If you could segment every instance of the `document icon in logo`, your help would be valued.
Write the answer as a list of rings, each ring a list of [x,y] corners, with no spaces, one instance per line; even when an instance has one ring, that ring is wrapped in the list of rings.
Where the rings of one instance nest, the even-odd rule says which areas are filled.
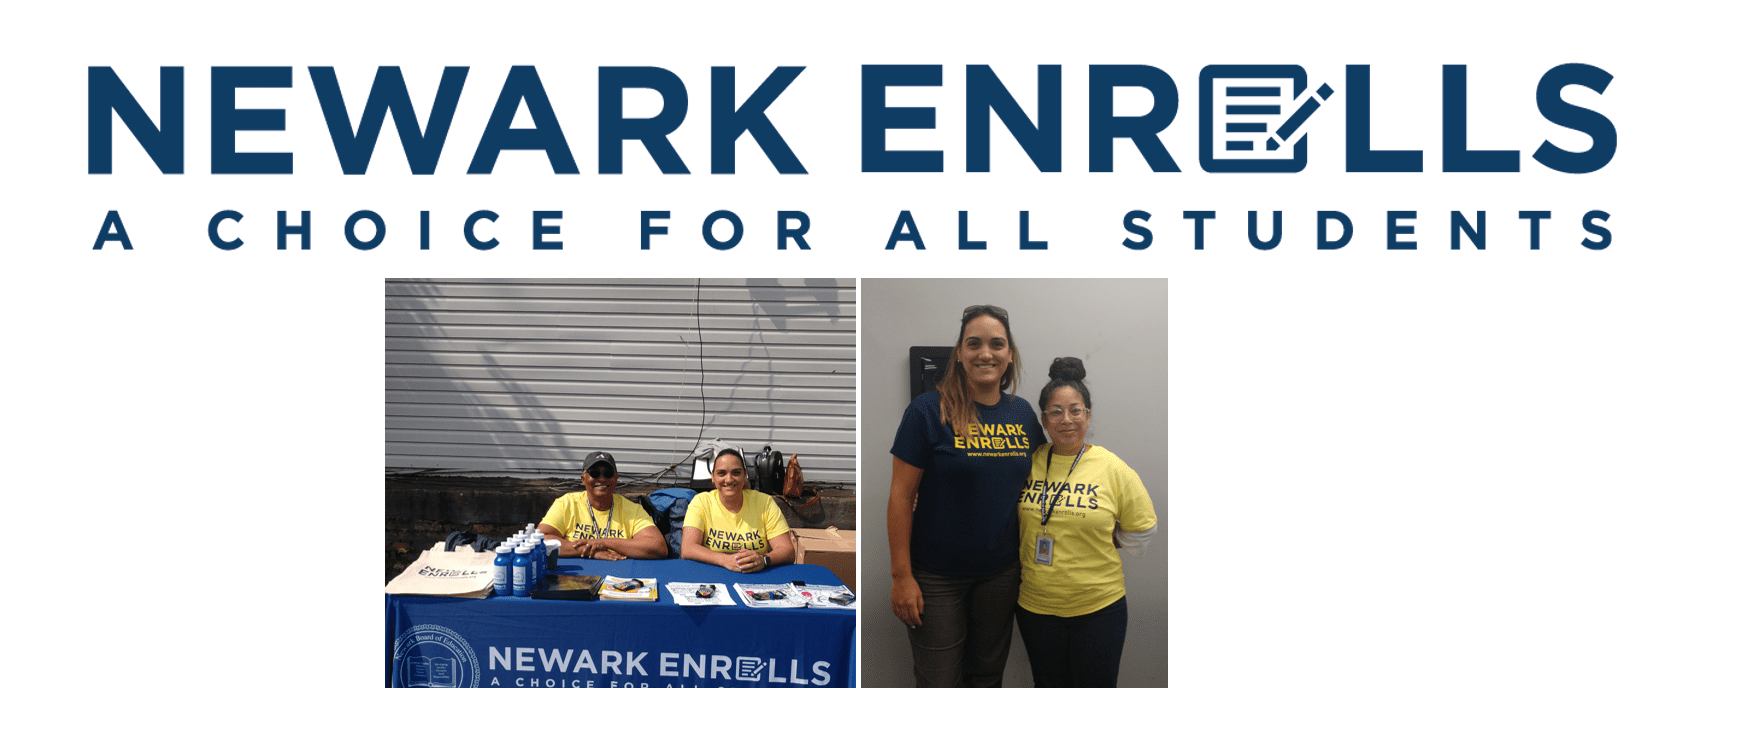
[[[763,659],[752,657],[738,657],[736,661],[735,674],[738,681],[762,681],[761,672],[766,665]]]
[[[1203,68],[1200,78],[1200,156],[1202,168],[1208,172],[1301,172],[1307,163],[1307,138],[1302,131],[1308,119],[1335,92],[1327,85],[1306,94],[1307,75],[1298,65],[1214,65]]]

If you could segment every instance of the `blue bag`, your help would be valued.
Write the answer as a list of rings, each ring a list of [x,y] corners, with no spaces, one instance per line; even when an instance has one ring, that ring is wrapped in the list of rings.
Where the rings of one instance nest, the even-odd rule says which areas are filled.
[[[654,521],[668,544],[670,557],[675,558],[681,555],[681,540],[685,517],[695,491],[684,488],[666,488],[649,493],[648,498],[655,511]]]

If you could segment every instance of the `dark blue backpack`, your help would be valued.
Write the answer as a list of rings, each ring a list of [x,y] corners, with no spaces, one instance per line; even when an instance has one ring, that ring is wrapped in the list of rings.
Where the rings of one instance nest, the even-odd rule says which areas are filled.
[[[673,558],[679,557],[684,520],[695,491],[684,488],[667,488],[652,492],[647,496],[655,512],[653,516],[655,523],[663,534],[669,547],[669,556]]]

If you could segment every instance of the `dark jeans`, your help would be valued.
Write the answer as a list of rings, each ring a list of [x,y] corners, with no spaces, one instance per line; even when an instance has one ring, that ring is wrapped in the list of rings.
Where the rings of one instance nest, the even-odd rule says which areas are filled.
[[[907,630],[914,660],[914,672],[917,687],[1001,687],[1012,634],[1012,622],[1020,585],[1020,563],[991,576],[974,578],[944,576],[915,569],[913,575],[920,588],[924,605],[920,628]]]
[[[1127,624],[1126,600],[1122,597],[1108,606],[1087,615],[1064,617],[1034,613],[1018,607],[1016,619],[1031,666],[1036,687],[1116,687]]]

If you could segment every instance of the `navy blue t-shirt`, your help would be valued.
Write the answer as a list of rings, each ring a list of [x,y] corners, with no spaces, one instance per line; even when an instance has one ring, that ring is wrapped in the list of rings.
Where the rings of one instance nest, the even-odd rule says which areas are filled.
[[[1011,566],[1018,558],[1019,540],[1016,501],[1031,472],[1031,451],[1047,439],[1030,403],[1014,395],[1004,394],[997,406],[977,405],[981,435],[968,441],[952,434],[950,427],[939,419],[940,395],[935,389],[914,399],[905,412],[890,453],[907,463],[923,470],[912,527],[911,554],[913,567],[948,576],[971,577],[991,575]]]

